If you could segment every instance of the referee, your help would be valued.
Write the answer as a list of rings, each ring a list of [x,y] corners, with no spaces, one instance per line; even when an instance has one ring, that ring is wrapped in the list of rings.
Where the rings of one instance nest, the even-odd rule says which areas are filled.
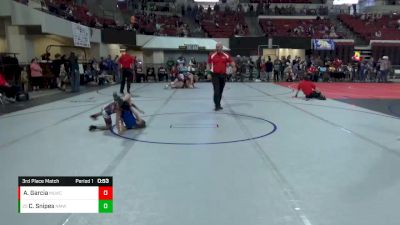
[[[210,70],[212,75],[212,81],[214,92],[214,97],[215,111],[218,111],[223,109],[221,106],[221,99],[227,76],[226,71],[228,64],[231,64],[234,71],[233,72],[237,71],[236,70],[235,64],[230,55],[222,51],[223,47],[221,43],[217,43],[216,46],[216,52],[214,52],[209,55],[208,62],[208,70]]]
[[[120,69],[121,67],[122,73],[122,77],[120,89],[120,93],[123,94],[124,94],[124,90],[125,82],[127,83],[127,92],[130,93],[130,87],[133,80],[133,70],[135,65],[136,59],[137,58],[133,57],[126,52],[127,51],[122,51],[122,53],[123,53],[119,59]]]

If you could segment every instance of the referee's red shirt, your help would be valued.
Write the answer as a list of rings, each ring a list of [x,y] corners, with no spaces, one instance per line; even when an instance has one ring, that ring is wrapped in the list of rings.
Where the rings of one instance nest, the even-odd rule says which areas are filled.
[[[119,63],[121,64],[122,68],[126,69],[130,69],[132,68],[132,64],[135,62],[135,58],[131,56],[128,54],[123,54],[119,59]]]
[[[224,52],[219,52],[221,53],[215,52],[211,54],[210,54],[208,59],[208,63],[211,64],[211,70],[213,73],[220,74],[226,74],[226,72],[227,64],[232,62],[231,56],[228,54]]]

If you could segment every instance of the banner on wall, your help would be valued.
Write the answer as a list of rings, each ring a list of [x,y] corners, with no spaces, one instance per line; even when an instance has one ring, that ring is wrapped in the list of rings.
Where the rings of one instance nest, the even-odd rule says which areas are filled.
[[[75,46],[80,47],[90,48],[90,46],[91,32],[89,27],[81,25],[76,23],[72,23],[72,27],[74,44]]]
[[[335,50],[335,45],[336,45],[334,41],[330,39],[312,39],[312,46],[314,50]]]

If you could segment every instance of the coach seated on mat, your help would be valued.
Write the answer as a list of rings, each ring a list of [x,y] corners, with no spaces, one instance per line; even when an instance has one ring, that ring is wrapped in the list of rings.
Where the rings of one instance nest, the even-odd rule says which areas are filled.
[[[155,71],[154,67],[151,66],[147,68],[146,75],[146,79],[145,79],[148,83],[148,79],[149,77],[153,77],[154,81],[156,81],[156,79]]]
[[[302,79],[298,85],[296,94],[294,97],[298,98],[297,97],[300,90],[303,92],[307,100],[314,98],[321,100],[326,100],[326,98],[320,91],[313,82],[310,81],[310,77],[309,76],[305,76],[303,81]]]
[[[158,77],[159,81],[168,81],[168,76],[166,68],[162,65],[158,68]]]
[[[146,78],[144,76],[142,64],[138,64],[135,69],[135,79],[137,83],[142,83],[140,82]]]

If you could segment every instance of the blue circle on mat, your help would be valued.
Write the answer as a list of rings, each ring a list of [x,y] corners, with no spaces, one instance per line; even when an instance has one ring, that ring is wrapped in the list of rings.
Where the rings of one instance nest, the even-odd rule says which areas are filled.
[[[114,125],[113,127],[110,131],[115,135],[124,139],[136,141],[146,143],[156,144],[179,145],[202,145],[225,144],[243,142],[258,139],[268,136],[274,133],[277,129],[277,125],[274,123],[270,121],[263,118],[248,115],[229,113],[216,113],[218,114],[222,114],[234,116],[238,116],[258,120],[261,122],[266,123],[272,125],[272,130],[266,133],[253,137],[228,141],[212,142],[165,142],[155,141],[141,140],[137,138],[133,137],[127,137],[119,134],[115,132],[113,128],[116,126]],[[177,113],[166,113],[156,114],[144,116],[144,118],[147,117],[164,115],[168,115],[191,114],[217,114],[213,112],[179,112]]]

